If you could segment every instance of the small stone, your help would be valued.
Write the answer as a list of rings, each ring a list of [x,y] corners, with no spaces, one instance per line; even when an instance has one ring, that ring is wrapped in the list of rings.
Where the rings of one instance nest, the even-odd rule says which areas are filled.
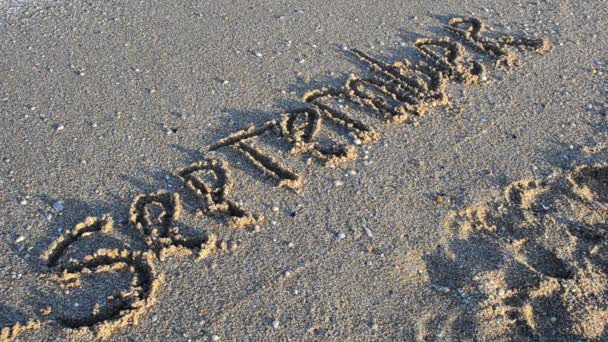
[[[439,292],[446,294],[450,292],[451,291],[449,287],[440,286],[432,285],[433,288]]]
[[[220,339],[221,338],[217,335],[212,335],[211,340],[214,341],[219,341]]]
[[[57,132],[61,131],[65,129],[64,125],[61,124],[57,126],[56,129]]]
[[[300,292],[300,290],[296,289],[294,289],[293,293],[295,294],[293,295],[298,295]]]
[[[334,186],[336,187],[340,187],[345,184],[342,181],[338,180],[337,179],[334,183]]]
[[[372,239],[373,235],[370,229],[366,227],[363,228],[366,234],[370,239],[371,237]]]
[[[158,320],[158,315],[153,315],[151,319],[153,323],[154,322],[157,322]]]
[[[21,235],[20,235],[15,239],[15,243],[19,243],[24,241],[25,240],[25,236]]]
[[[378,330],[379,327],[378,324],[374,323],[373,325],[372,323],[371,329],[375,331]]]
[[[281,323],[277,320],[274,320],[272,323],[272,325],[274,329],[278,329],[280,324]]]
[[[362,144],[362,141],[359,139],[355,139],[354,138],[353,143],[358,146]]]
[[[97,123],[93,123],[92,126],[93,128],[97,128],[98,126],[98,124]]]
[[[230,241],[228,245],[229,245],[229,246],[230,251],[234,251],[233,252],[237,250],[238,246],[238,244],[234,241]]]
[[[53,203],[52,206],[56,211],[60,212],[64,210],[65,208],[62,202],[61,201],[57,201]]]
[[[336,236],[338,239],[343,239],[345,238],[345,234],[340,232],[341,233],[337,233]]]
[[[288,245],[289,248],[293,248],[294,247],[294,243],[293,242],[289,242]]]
[[[289,271],[285,271],[284,275],[285,277],[289,277],[291,274],[291,272]]]
[[[74,302],[74,307],[79,307],[80,305],[80,304],[76,302],[75,304]]]
[[[278,212],[279,211],[279,207],[277,206],[273,206],[272,209],[273,212]]]
[[[29,202],[25,199],[24,199],[20,201],[20,204],[23,205],[27,205],[28,203]]]
[[[263,57],[262,53],[260,52],[255,52],[255,56],[259,58]]]
[[[556,323],[557,319],[556,317],[552,317],[551,316],[550,321],[554,323],[555,321]]]
[[[443,204],[444,202],[444,198],[442,196],[438,196],[435,201],[436,201],[437,204]]]
[[[353,176],[357,175],[357,172],[355,170],[351,170],[347,173],[351,176]]]

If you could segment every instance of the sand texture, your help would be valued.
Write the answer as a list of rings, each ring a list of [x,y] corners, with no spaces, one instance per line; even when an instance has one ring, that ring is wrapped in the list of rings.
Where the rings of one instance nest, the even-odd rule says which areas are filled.
[[[608,339],[608,36],[608,10],[600,0],[574,4],[563,1],[492,3],[481,1],[447,2],[284,1],[212,3],[175,1],[0,1],[0,145],[0,341],[83,340],[273,341],[278,340],[560,341]]]

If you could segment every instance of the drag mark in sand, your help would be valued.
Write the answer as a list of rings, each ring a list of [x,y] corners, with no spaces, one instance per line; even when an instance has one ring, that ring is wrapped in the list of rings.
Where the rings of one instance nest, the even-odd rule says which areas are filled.
[[[264,135],[273,135],[289,145],[293,156],[307,154],[323,162],[326,167],[333,167],[358,158],[357,146],[380,140],[379,132],[364,121],[367,116],[389,123],[417,124],[417,120],[432,108],[450,104],[446,90],[450,81],[466,84],[482,83],[486,78],[484,65],[473,59],[462,44],[447,37],[418,39],[414,44],[422,60],[414,62],[407,59],[388,64],[356,49],[350,52],[368,66],[373,75],[366,77],[351,75],[341,88],[323,88],[311,90],[304,95],[303,107],[288,112],[258,127],[254,126],[236,132],[203,149],[203,153],[228,148],[235,150],[280,186],[298,192],[303,190],[303,177],[287,165],[256,145],[257,139]],[[81,276],[123,272],[131,273],[131,282],[128,288],[110,295],[103,304],[97,303],[88,316],[77,318],[61,315],[51,320],[81,333],[94,332],[97,338],[106,339],[116,330],[128,325],[137,324],[155,302],[163,277],[154,267],[158,261],[170,256],[185,256],[197,254],[199,258],[205,258],[219,250],[227,250],[227,244],[212,234],[198,238],[185,238],[178,227],[182,207],[182,197],[177,193],[160,190],[150,194],[139,194],[133,199],[130,209],[129,224],[137,230],[146,247],[143,251],[128,249],[100,249],[87,256],[62,262],[71,246],[81,239],[97,234],[112,234],[112,217],[88,218],[54,241],[40,259],[48,266],[48,278],[65,287],[81,287]],[[260,225],[264,216],[243,209],[227,196],[233,191],[230,165],[219,157],[196,162],[178,172],[186,186],[198,199],[197,217],[221,216],[232,229]],[[460,19],[456,18],[449,21],[447,30],[477,52],[495,60],[497,65],[513,66],[517,64],[518,50],[545,53],[551,49],[547,39],[518,38],[507,36],[492,38],[482,36],[484,24],[477,18]],[[13,339],[23,331],[39,328],[38,320],[24,325],[18,324],[2,329],[2,341]],[[329,128],[332,132],[345,133],[350,140],[319,139]]]

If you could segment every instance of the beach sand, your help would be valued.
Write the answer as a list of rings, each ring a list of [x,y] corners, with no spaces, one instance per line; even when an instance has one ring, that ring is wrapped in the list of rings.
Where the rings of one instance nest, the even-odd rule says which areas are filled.
[[[326,340],[608,340],[608,211],[608,139],[607,135],[608,93],[608,11],[603,1],[519,1],[232,1],[228,3],[153,1],[0,1],[0,286],[0,324],[4,337],[28,341],[60,339],[91,340]],[[424,115],[399,124],[368,118],[380,139],[364,143],[347,137],[359,158],[329,168],[321,159],[290,155],[290,143],[267,135],[257,145],[296,174],[299,182],[283,183],[262,174],[237,148],[207,148],[234,132],[281,119],[282,114],[303,107],[302,97],[313,89],[341,87],[351,74],[370,75],[369,67],[349,51],[355,48],[389,64],[403,59],[420,60],[416,39],[450,36],[445,27],[451,18],[480,17],[492,34],[546,38],[552,47],[547,53],[518,52],[519,65],[499,66],[467,47],[467,53],[485,64],[487,77],[473,85],[450,80],[446,90],[450,105],[433,107]],[[239,228],[224,216],[210,217],[225,207],[197,213],[202,201],[186,188],[178,171],[207,157],[228,162],[233,186],[226,196],[254,224]],[[152,201],[150,218],[161,212],[161,219],[146,221],[140,209],[129,210],[135,196],[163,190],[168,191]],[[198,237],[204,248],[175,248],[183,238]],[[59,253],[51,250],[68,240],[70,245]],[[179,200],[167,195],[178,191]]]

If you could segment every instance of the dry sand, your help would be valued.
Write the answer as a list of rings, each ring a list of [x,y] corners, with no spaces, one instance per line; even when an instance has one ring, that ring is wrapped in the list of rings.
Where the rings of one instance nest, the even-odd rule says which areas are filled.
[[[607,128],[608,100],[608,11],[601,1],[460,2],[358,1],[233,1],[229,4],[159,1],[0,1],[0,252],[0,326],[2,339],[41,340],[330,340],[608,340],[608,145]],[[431,63],[444,81],[422,94],[430,97],[402,111],[378,101],[387,88],[365,88],[366,78],[388,70],[412,70],[403,60],[420,63],[419,39],[446,37],[449,18],[475,16],[488,25],[490,38],[506,35],[546,38],[553,48],[548,53],[541,44],[515,55],[491,57],[467,47],[466,54],[486,66],[484,75],[457,60]],[[376,117],[351,109],[362,123],[349,125],[350,136],[327,132],[326,125],[349,121],[335,112],[298,111],[305,98],[337,109],[350,93]],[[240,130],[243,134],[266,133],[243,144],[223,139]],[[351,85],[322,103],[311,100],[328,89],[338,89],[346,83]],[[367,55],[387,64],[366,64]],[[330,139],[342,139],[343,145],[327,146]]]

